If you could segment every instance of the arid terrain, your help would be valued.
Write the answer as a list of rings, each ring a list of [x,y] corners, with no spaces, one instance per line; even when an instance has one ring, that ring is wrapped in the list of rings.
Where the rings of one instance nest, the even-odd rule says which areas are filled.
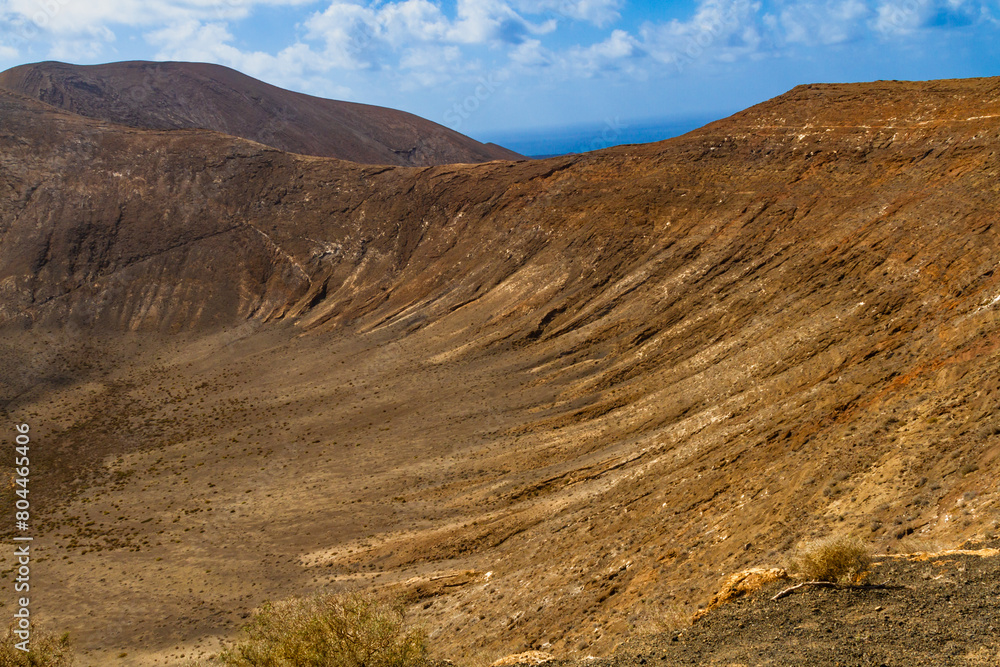
[[[36,561],[31,578],[38,622],[72,635],[85,664],[170,664],[215,652],[261,602],[324,588],[393,587],[412,596],[412,620],[427,629],[434,656],[474,665],[535,648],[568,660],[604,655],[706,605],[726,576],[751,567],[780,565],[799,544],[825,536],[854,535],[889,556],[925,542],[940,549],[995,539],[1000,525],[1000,227],[1000,78],[805,86],[674,140],[546,160],[418,167],[376,166],[295,154],[203,129],[141,129],[76,115],[13,92],[0,91],[0,311],[5,363],[0,388],[5,422],[31,424]],[[756,609],[749,601],[721,608],[692,627],[679,663],[760,664],[759,659],[710,647],[704,628],[734,633],[726,615]],[[848,610],[841,591],[816,590],[786,598],[789,623],[802,625],[813,607]],[[976,626],[960,654],[991,658],[992,625]],[[918,610],[867,592],[859,600],[914,617]],[[996,595],[978,601],[977,614],[996,616]],[[1,600],[10,605],[9,569]],[[845,664],[872,664],[846,653]]]
[[[0,86],[83,116],[146,129],[209,129],[254,141],[290,152],[366,163],[417,166],[453,163],[476,163],[499,159],[518,159],[522,156],[494,144],[483,144],[450,129],[408,113],[380,107],[318,98],[278,88],[222,66],[203,63],[137,61],[85,66],[48,62],[20,66],[0,73]]]
[[[621,645],[612,657],[575,663],[604,667],[628,667],[687,664],[706,665],[881,665],[897,667],[955,665],[995,665],[1000,657],[997,606],[1000,554],[994,545],[932,554],[917,552],[878,559],[872,572],[882,586],[865,589],[835,589],[813,588],[775,600],[787,587],[789,582],[776,582],[714,611],[690,627],[639,637]]]

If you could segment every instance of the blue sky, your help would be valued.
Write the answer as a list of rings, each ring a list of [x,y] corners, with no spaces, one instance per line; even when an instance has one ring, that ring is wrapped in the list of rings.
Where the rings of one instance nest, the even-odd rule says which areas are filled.
[[[573,136],[594,145],[616,143],[657,122],[691,124],[730,113],[781,93],[799,83],[1000,75],[1000,0],[683,0],[664,2],[609,0],[0,0],[0,68],[49,59],[85,64],[134,59],[208,61],[230,66],[276,85],[313,94],[405,109],[483,140],[510,138],[539,128],[574,127]]]

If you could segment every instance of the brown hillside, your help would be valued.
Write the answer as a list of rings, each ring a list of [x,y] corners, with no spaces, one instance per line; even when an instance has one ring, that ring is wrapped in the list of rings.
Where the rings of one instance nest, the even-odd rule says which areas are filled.
[[[87,66],[46,62],[15,67],[0,74],[0,86],[87,117],[148,129],[208,129],[262,143],[288,152],[342,159],[361,163],[419,166],[518,159],[522,156],[494,144],[483,144],[445,127],[406,112],[369,105],[323,99],[281,89],[222,66],[202,63],[164,62],[127,62]]]
[[[30,422],[40,442],[36,501],[50,516],[38,528],[38,615],[77,636],[93,665],[123,650],[137,663],[211,650],[261,601],[329,586],[392,585],[412,592],[414,618],[426,626],[437,653],[458,660],[485,660],[535,648],[568,658],[602,654],[672,610],[690,615],[732,571],[777,564],[803,539],[855,534],[890,552],[917,538],[949,545],[997,531],[1000,440],[1000,275],[996,205],[1000,183],[1000,79],[804,87],[676,140],[548,161],[416,168],[372,167],[284,153],[219,134],[130,130],[68,114],[16,95],[0,94],[0,282],[9,368],[3,389],[10,420]]]

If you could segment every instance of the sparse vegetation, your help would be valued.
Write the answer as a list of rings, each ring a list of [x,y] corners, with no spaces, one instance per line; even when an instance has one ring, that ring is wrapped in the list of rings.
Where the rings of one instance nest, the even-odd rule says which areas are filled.
[[[6,631],[0,644],[0,667],[68,667],[74,664],[74,656],[70,645],[69,634],[65,633],[59,636],[33,629],[29,645],[30,649],[27,653],[16,648],[15,644],[22,640],[14,634],[14,628],[12,624]]]
[[[367,594],[343,595],[323,594],[264,604],[245,629],[245,639],[220,654],[221,663],[234,667],[413,667],[426,662],[426,644],[422,631],[406,628],[404,622],[404,607],[401,601],[390,601]]]
[[[811,581],[847,584],[860,584],[866,582],[871,561],[869,550],[861,540],[854,538],[833,538],[808,544],[792,558],[789,571]]]
[[[967,462],[960,467],[959,472],[962,476],[968,475],[978,470],[980,466],[975,462]]]

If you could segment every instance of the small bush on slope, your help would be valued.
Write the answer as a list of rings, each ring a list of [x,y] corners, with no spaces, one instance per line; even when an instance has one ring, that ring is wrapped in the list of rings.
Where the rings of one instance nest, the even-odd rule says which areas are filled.
[[[404,607],[401,602],[389,602],[370,595],[355,594],[343,595],[324,594],[264,604],[244,630],[246,638],[222,653],[219,658],[223,664],[236,667],[413,667],[423,664],[426,659],[426,646],[423,634],[415,630],[407,630],[404,625]]]
[[[862,541],[854,538],[833,538],[809,544],[793,558],[790,570],[809,580],[837,583],[858,584],[865,582],[871,562],[870,552]]]

